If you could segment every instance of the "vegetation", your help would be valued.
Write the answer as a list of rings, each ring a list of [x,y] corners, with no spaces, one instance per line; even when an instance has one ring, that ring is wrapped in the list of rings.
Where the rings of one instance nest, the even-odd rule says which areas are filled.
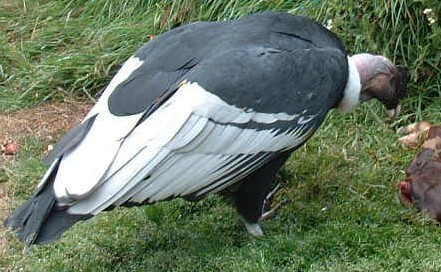
[[[58,0],[5,0],[0,3],[0,112],[8,112],[27,107],[33,107],[48,101],[77,100],[94,100],[124,60],[149,40],[149,36],[191,21],[232,19],[263,10],[281,10],[310,16],[327,25],[342,38],[350,53],[366,51],[386,55],[398,63],[408,66],[410,73],[409,95],[404,104],[404,113],[399,119],[383,121],[384,110],[377,104],[363,106],[350,115],[332,113],[324,125],[308,144],[293,155],[278,178],[285,187],[275,200],[289,199],[289,203],[282,208],[276,217],[262,224],[268,236],[258,240],[250,238],[237,220],[237,216],[230,206],[217,196],[195,203],[178,200],[145,207],[117,210],[77,225],[55,244],[33,248],[26,256],[22,254],[22,245],[9,233],[7,247],[0,254],[0,270],[49,271],[368,271],[441,271],[440,256],[441,229],[423,215],[401,204],[397,193],[396,182],[404,177],[403,170],[415,154],[397,144],[396,127],[416,121],[425,120],[441,123],[441,32],[439,21],[441,2],[436,0],[343,1],[339,0],[269,1],[135,0]],[[13,166],[0,166],[0,181],[11,189],[14,207],[31,194],[44,170],[39,158],[45,148],[40,139],[27,138]]]

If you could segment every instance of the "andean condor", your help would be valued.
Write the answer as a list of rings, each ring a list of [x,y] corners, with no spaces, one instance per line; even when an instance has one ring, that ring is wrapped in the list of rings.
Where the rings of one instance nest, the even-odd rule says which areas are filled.
[[[82,123],[64,136],[46,160],[50,167],[42,179],[35,194],[7,219],[6,225],[18,231],[19,237],[28,245],[53,241],[76,222],[121,205],[143,205],[179,197],[196,200],[213,193],[228,192],[248,231],[256,237],[263,234],[258,222],[265,197],[271,189],[276,174],[292,152],[305,143],[321,124],[330,110],[336,108],[348,111],[361,101],[377,98],[390,110],[395,110],[405,90],[405,73],[384,57],[367,54],[348,56],[340,40],[323,26],[305,17],[276,12],[264,12],[237,20],[216,22],[197,22],[179,27],[158,36],[139,49],[137,53],[126,61]]]

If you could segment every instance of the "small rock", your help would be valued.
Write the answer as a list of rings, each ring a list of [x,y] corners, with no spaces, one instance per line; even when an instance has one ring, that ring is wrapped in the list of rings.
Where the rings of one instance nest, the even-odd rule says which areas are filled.
[[[49,144],[47,147],[47,152],[51,152],[54,148],[53,145]]]
[[[4,154],[7,155],[14,155],[18,152],[19,148],[19,145],[17,143],[11,142],[12,143],[7,143],[4,147]]]

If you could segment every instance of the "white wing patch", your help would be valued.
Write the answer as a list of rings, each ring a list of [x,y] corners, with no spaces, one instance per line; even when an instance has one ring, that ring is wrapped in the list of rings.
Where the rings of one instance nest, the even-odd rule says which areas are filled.
[[[228,104],[216,96],[208,92],[196,83],[185,83],[173,96],[122,140],[95,140],[101,144],[98,155],[94,160],[104,160],[108,165],[104,174],[88,173],[96,180],[91,180],[84,175],[80,174],[86,181],[78,184],[78,173],[73,173],[77,168],[64,168],[62,177],[75,176],[75,181],[70,180],[69,183],[59,182],[60,188],[56,192],[57,198],[63,203],[72,205],[67,211],[74,214],[96,214],[111,205],[120,205],[128,201],[137,203],[158,201],[173,197],[191,194],[202,195],[219,191],[238,181],[267,162],[273,152],[277,152],[292,148],[302,143],[312,130],[307,123],[313,121],[314,116],[305,114],[290,115],[285,113],[270,114],[244,110]],[[297,117],[301,122],[294,130],[287,132],[279,132],[275,130],[261,130],[249,128],[242,128],[237,126],[251,121],[267,124],[279,121],[295,120]],[[75,161],[88,154],[75,150],[69,156],[76,156]],[[72,187],[83,194],[78,197],[71,193]],[[110,155],[111,159],[105,158],[100,154]],[[98,187],[89,185],[98,183]],[[110,126],[105,134],[109,134]],[[92,160],[90,168],[94,168]],[[108,135],[101,135],[104,139]],[[77,182],[73,186],[70,182]],[[112,141],[113,145],[107,146]]]
[[[86,119],[98,113],[96,118],[92,127],[83,140],[79,143],[77,147],[64,154],[59,166],[54,185],[55,194],[61,198],[67,200],[84,197],[100,184],[104,175],[115,158],[124,137],[130,132],[142,115],[140,114],[124,117],[115,116],[110,113],[108,109],[107,102],[109,96],[117,86],[130,76],[131,73],[141,66],[142,62],[137,58],[133,57],[128,59],[112,80],[97,103],[88,114],[85,119]]]

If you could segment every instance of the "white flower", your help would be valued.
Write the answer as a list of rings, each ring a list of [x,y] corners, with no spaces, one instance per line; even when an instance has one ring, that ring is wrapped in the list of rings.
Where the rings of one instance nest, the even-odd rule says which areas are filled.
[[[426,17],[428,21],[428,23],[429,25],[433,25],[436,21],[436,15],[431,8],[427,8],[425,9],[424,9],[423,13]]]
[[[423,12],[423,14],[427,15],[432,13],[432,9],[428,8],[426,8]]]

